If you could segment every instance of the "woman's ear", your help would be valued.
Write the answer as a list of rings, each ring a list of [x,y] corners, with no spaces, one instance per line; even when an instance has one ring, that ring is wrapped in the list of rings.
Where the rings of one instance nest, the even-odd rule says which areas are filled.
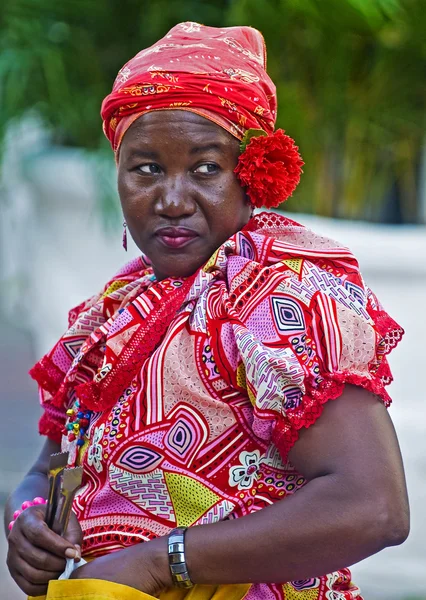
[[[254,212],[255,208],[254,204],[252,203],[247,193],[248,192],[244,192],[245,203],[250,206],[251,211],[250,214],[250,218],[252,217]]]

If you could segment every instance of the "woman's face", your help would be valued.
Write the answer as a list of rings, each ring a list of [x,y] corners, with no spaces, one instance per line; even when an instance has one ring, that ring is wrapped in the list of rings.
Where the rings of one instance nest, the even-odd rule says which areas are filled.
[[[150,258],[155,274],[159,280],[169,276],[189,276],[204,264],[219,246],[248,222],[251,211],[244,192],[234,173],[240,151],[238,140],[219,126],[194,113],[176,110],[147,113],[134,122],[125,134],[120,148],[118,168],[118,188],[124,216],[130,232],[136,244]]]

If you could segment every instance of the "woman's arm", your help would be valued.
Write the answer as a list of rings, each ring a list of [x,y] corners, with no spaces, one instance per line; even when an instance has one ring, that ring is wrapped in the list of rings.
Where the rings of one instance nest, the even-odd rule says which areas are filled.
[[[374,395],[354,386],[346,386],[341,398],[326,403],[322,416],[313,426],[302,431],[290,455],[290,462],[310,481],[291,497],[244,518],[188,529],[186,536],[186,553],[189,572],[194,582],[206,584],[248,582],[283,582],[321,575],[350,565],[389,546],[402,543],[409,534],[409,508],[401,456],[393,425],[385,407]]]
[[[409,529],[409,510],[402,461],[393,425],[383,404],[373,395],[360,388],[347,385],[341,397],[326,404],[322,416],[311,428],[303,430],[291,453],[290,459],[295,468],[310,481],[292,496],[250,515],[238,519],[188,528],[185,543],[188,569],[193,583],[214,584],[285,582],[319,576],[348,566],[388,546],[400,544],[406,539]],[[99,558],[73,572],[72,578],[94,577],[128,585],[153,595],[171,584],[167,555],[167,537],[163,537]]]

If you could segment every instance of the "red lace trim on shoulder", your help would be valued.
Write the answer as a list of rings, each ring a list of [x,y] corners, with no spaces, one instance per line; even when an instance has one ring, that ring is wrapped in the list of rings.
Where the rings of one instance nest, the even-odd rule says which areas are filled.
[[[310,386],[303,398],[302,403],[298,409],[288,410],[286,416],[280,416],[273,427],[272,440],[279,450],[284,460],[287,460],[288,454],[298,439],[300,428],[308,428],[315,423],[322,413],[326,402],[336,399],[342,395],[345,384],[351,384],[365,389],[381,398],[387,408],[391,403],[391,399],[384,387],[384,382],[376,377],[371,379],[348,372],[330,374],[317,389]]]
[[[47,354],[37,363],[33,366],[29,372],[30,376],[37,382],[39,386],[53,396],[57,393],[64,379],[64,372],[57,366],[53,362]]]
[[[287,227],[291,226],[296,227],[303,227],[302,225],[282,215],[272,212],[263,211],[254,215],[242,230],[243,231],[256,231],[260,229],[274,229]]]
[[[376,330],[382,338],[383,350],[383,355],[389,354],[398,344],[401,340],[404,334],[404,329],[383,310],[376,310],[369,307],[369,313],[374,321],[374,325]]]
[[[52,421],[46,413],[44,413],[39,420],[38,426],[40,435],[44,435],[56,443],[61,444],[62,435],[62,431],[63,425],[58,422]]]

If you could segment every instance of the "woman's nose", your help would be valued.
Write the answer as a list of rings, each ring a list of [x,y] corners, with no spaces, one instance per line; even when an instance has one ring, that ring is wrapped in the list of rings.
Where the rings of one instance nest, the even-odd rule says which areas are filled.
[[[176,177],[164,182],[158,192],[158,197],[156,203],[156,213],[171,218],[177,218],[192,215],[196,209],[196,203],[191,193],[190,186],[187,185],[182,177]]]

